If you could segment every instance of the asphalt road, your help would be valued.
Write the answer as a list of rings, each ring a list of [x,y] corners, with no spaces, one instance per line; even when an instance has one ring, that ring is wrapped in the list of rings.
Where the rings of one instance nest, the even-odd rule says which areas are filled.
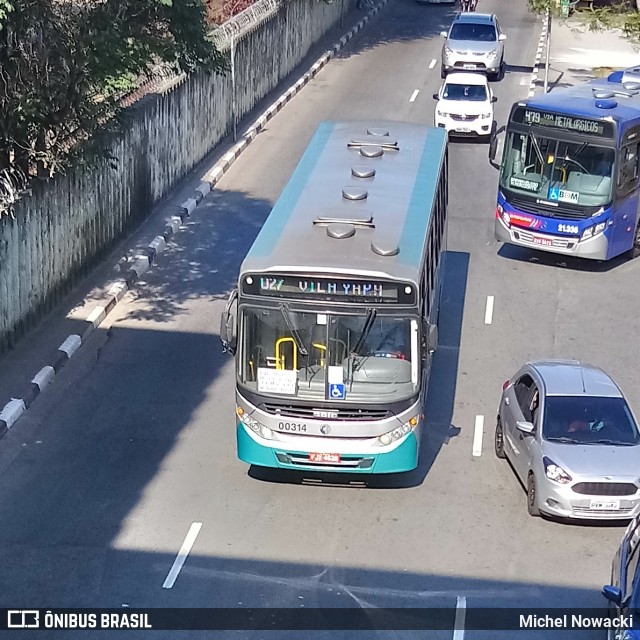
[[[620,526],[578,526],[528,517],[524,492],[508,465],[493,456],[492,435],[501,383],[530,357],[579,357],[606,368],[626,390],[633,406],[640,412],[640,390],[632,384],[637,355],[634,336],[640,335],[638,302],[627,295],[637,281],[640,263],[616,263],[606,268],[570,263],[495,244],[492,233],[498,172],[487,163],[487,146],[464,141],[451,146],[449,228],[441,348],[436,354],[426,413],[430,424],[419,470],[408,477],[318,484],[295,475],[252,474],[235,456],[233,361],[219,352],[219,315],[243,257],[321,120],[377,118],[432,124],[439,73],[440,31],[448,26],[454,11],[446,6],[421,6],[410,0],[393,0],[260,134],[198,210],[179,239],[120,306],[23,418],[0,450],[0,606],[47,607],[334,607],[456,607],[466,598],[466,607],[535,606],[603,606],[599,590],[609,578],[611,559],[623,530]],[[506,33],[507,76],[495,86],[497,124],[504,124],[511,102],[526,96],[540,25],[527,13],[525,1],[480,0],[479,10],[497,12]],[[203,523],[189,556],[172,588],[162,586],[193,522]],[[245,631],[199,634],[206,638],[356,637],[356,633],[269,633]],[[452,632],[373,632],[366,637],[451,639]],[[471,456],[476,416],[485,417],[482,455]],[[467,640],[513,637],[513,633],[465,631]],[[487,295],[495,298],[491,324],[485,324]],[[603,639],[602,632],[579,634],[582,640]],[[180,633],[157,633],[153,637],[179,638]]]

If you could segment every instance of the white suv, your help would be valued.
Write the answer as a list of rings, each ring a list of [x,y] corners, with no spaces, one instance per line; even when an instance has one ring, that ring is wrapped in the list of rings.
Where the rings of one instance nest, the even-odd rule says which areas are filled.
[[[476,73],[454,72],[448,75],[439,92],[433,96],[437,101],[435,112],[435,126],[445,128],[450,135],[473,136],[480,136],[489,140],[493,129],[494,117],[493,103],[497,101],[490,88],[486,76]]]

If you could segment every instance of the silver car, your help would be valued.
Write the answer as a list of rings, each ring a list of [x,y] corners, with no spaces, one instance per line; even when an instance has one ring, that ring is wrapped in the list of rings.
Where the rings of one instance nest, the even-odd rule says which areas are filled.
[[[500,458],[507,458],[526,489],[528,510],[532,516],[543,514],[565,518],[594,519],[630,519],[640,513],[640,433],[635,419],[620,389],[610,377],[600,369],[577,361],[550,360],[526,363],[512,379],[505,382],[498,412],[495,434],[495,453]]]
[[[470,12],[458,14],[454,20],[448,33],[444,31],[440,34],[446,38],[442,48],[441,61],[441,77],[445,78],[447,71],[455,70],[479,71],[487,74],[493,79],[501,79],[504,74],[504,42],[507,36],[501,31],[496,15]]]

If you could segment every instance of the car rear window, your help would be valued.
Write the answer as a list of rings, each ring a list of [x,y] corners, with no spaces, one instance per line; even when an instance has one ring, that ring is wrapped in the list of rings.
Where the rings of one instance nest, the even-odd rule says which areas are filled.
[[[461,40],[487,42],[495,42],[497,39],[495,27],[490,24],[464,24],[461,23],[453,25],[450,33],[449,38],[453,40]]]
[[[574,442],[582,444],[633,445],[640,443],[640,436],[626,401],[622,398],[571,396],[548,396],[545,401],[543,425],[543,437],[549,441]]]
[[[474,101],[487,101],[487,95],[486,88],[481,85],[470,85],[466,84],[446,83],[442,96],[445,99],[451,100]]]

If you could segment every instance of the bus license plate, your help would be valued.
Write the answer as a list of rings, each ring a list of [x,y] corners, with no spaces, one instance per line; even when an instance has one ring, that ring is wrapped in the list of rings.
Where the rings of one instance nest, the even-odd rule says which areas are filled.
[[[601,511],[620,510],[620,500],[601,501],[603,500],[591,500],[590,505],[590,510],[603,510]]]
[[[534,243],[546,246],[552,246],[552,240],[547,238],[535,237],[534,236],[533,241]]]
[[[309,455],[309,459],[311,462],[332,463],[340,463],[341,459],[340,455],[335,453],[320,453],[310,452]]]

